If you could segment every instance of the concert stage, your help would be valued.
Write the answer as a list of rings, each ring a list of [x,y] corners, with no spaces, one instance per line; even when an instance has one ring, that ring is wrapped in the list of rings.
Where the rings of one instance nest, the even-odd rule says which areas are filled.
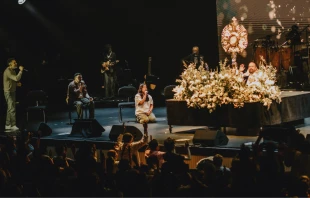
[[[256,142],[257,136],[240,136],[235,134],[234,128],[227,128],[227,136],[229,140],[228,144],[223,146],[208,147],[196,146],[192,142],[196,129],[205,129],[207,126],[183,126],[173,125],[173,132],[169,133],[169,127],[167,119],[167,110],[165,106],[154,108],[154,112],[157,118],[157,123],[150,123],[148,126],[149,135],[158,140],[160,145],[162,145],[165,139],[169,137],[176,139],[177,145],[180,149],[180,152],[184,152],[183,146],[186,140],[190,142],[191,150],[193,155],[208,155],[213,154],[216,152],[228,156],[234,156],[242,143]],[[42,143],[45,143],[49,146],[54,146],[61,143],[65,143],[69,145],[73,143],[77,145],[82,142],[86,141],[95,143],[98,149],[102,149],[107,150],[113,148],[114,142],[109,139],[109,134],[113,125],[123,125],[119,121],[118,113],[119,109],[115,107],[106,107],[102,108],[96,108],[95,113],[96,120],[102,125],[105,130],[100,137],[85,138],[81,135],[70,136],[72,125],[68,124],[69,120],[67,111],[48,112],[48,125],[52,130],[52,134],[48,136],[42,137]],[[122,110],[123,114],[123,119],[126,126],[133,126],[138,128],[143,133],[143,128],[141,124],[134,122],[134,108],[125,108]],[[304,124],[300,124],[295,127],[299,128],[304,135],[310,134],[310,119],[306,118],[304,120]],[[39,125],[41,121],[33,121],[35,122],[30,122],[28,126]],[[303,91],[298,94],[295,92],[292,96],[293,97],[299,96],[307,94]],[[15,133],[2,132],[0,136],[10,135],[14,135]],[[77,114],[73,113],[73,118],[75,118]],[[4,119],[1,119],[3,125]]]

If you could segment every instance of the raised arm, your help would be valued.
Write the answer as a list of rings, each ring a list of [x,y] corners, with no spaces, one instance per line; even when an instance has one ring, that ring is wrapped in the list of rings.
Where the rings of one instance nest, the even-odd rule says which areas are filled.
[[[132,144],[132,148],[135,149],[139,150],[137,149],[139,149],[148,143],[148,136],[145,134],[144,134],[141,140],[137,142],[133,142]]]
[[[76,86],[74,84],[70,83],[69,86],[69,95],[71,93],[75,93],[76,94],[81,92],[81,89],[80,88],[76,88]]]
[[[6,76],[12,80],[16,81],[17,82],[21,79],[23,71],[22,68],[17,75],[15,75],[11,72],[12,71],[7,69],[5,72]]]
[[[183,158],[186,160],[191,160],[191,151],[190,150],[188,141],[185,142],[185,147],[187,150],[187,156]]]
[[[135,103],[138,105],[142,105],[146,100],[146,96],[148,95],[144,94],[142,98],[141,97],[139,94],[136,94],[135,99]]]
[[[119,151],[123,143],[122,142],[123,138],[123,134],[120,134],[117,139],[117,141],[114,147],[115,149],[115,150]]]

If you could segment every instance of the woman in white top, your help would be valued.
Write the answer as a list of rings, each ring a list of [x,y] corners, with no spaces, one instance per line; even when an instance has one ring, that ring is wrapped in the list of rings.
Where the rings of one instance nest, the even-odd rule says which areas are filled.
[[[146,84],[140,84],[138,91],[138,92],[135,96],[135,114],[137,117],[138,122],[142,123],[140,124],[145,124],[151,122],[155,122],[156,120],[156,118],[153,112],[152,113],[153,109],[154,105],[153,106],[153,101],[152,97],[148,93]]]

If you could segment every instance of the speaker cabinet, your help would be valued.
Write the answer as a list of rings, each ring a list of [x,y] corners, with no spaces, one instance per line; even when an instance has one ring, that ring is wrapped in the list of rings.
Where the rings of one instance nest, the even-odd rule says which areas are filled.
[[[128,132],[132,134],[134,138],[134,141],[138,141],[142,139],[143,135],[143,134],[137,127],[133,126],[114,125],[113,125],[109,134],[109,137],[111,141],[117,141],[118,136],[123,133],[126,132]],[[125,130],[124,128],[125,126]]]
[[[203,146],[210,146],[208,147],[218,146],[227,145],[229,140],[225,133],[224,133],[220,130],[202,129],[198,129],[200,130],[196,130],[193,139],[193,143],[195,144],[199,144]]]
[[[264,142],[267,141],[272,141],[280,143],[283,142],[281,143],[291,144],[292,138],[297,134],[295,126],[266,126],[268,127],[263,127],[260,133],[260,137],[262,137]]]
[[[99,123],[96,119],[75,119],[75,121],[73,124],[70,136],[82,136],[87,138],[94,137],[100,137],[105,130]]]
[[[28,124],[27,128],[26,129],[27,132],[31,132],[34,136],[38,136],[38,131],[42,132],[41,133],[41,137],[48,136],[50,136],[52,134],[52,130],[50,126],[46,123],[42,122],[40,124],[36,123]]]

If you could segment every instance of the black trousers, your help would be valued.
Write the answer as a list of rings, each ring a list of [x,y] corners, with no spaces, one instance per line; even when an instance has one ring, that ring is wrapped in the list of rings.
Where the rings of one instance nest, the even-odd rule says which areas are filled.
[[[113,97],[115,96],[116,78],[115,74],[113,73],[105,72],[104,75],[104,83],[105,93],[105,97]]]

